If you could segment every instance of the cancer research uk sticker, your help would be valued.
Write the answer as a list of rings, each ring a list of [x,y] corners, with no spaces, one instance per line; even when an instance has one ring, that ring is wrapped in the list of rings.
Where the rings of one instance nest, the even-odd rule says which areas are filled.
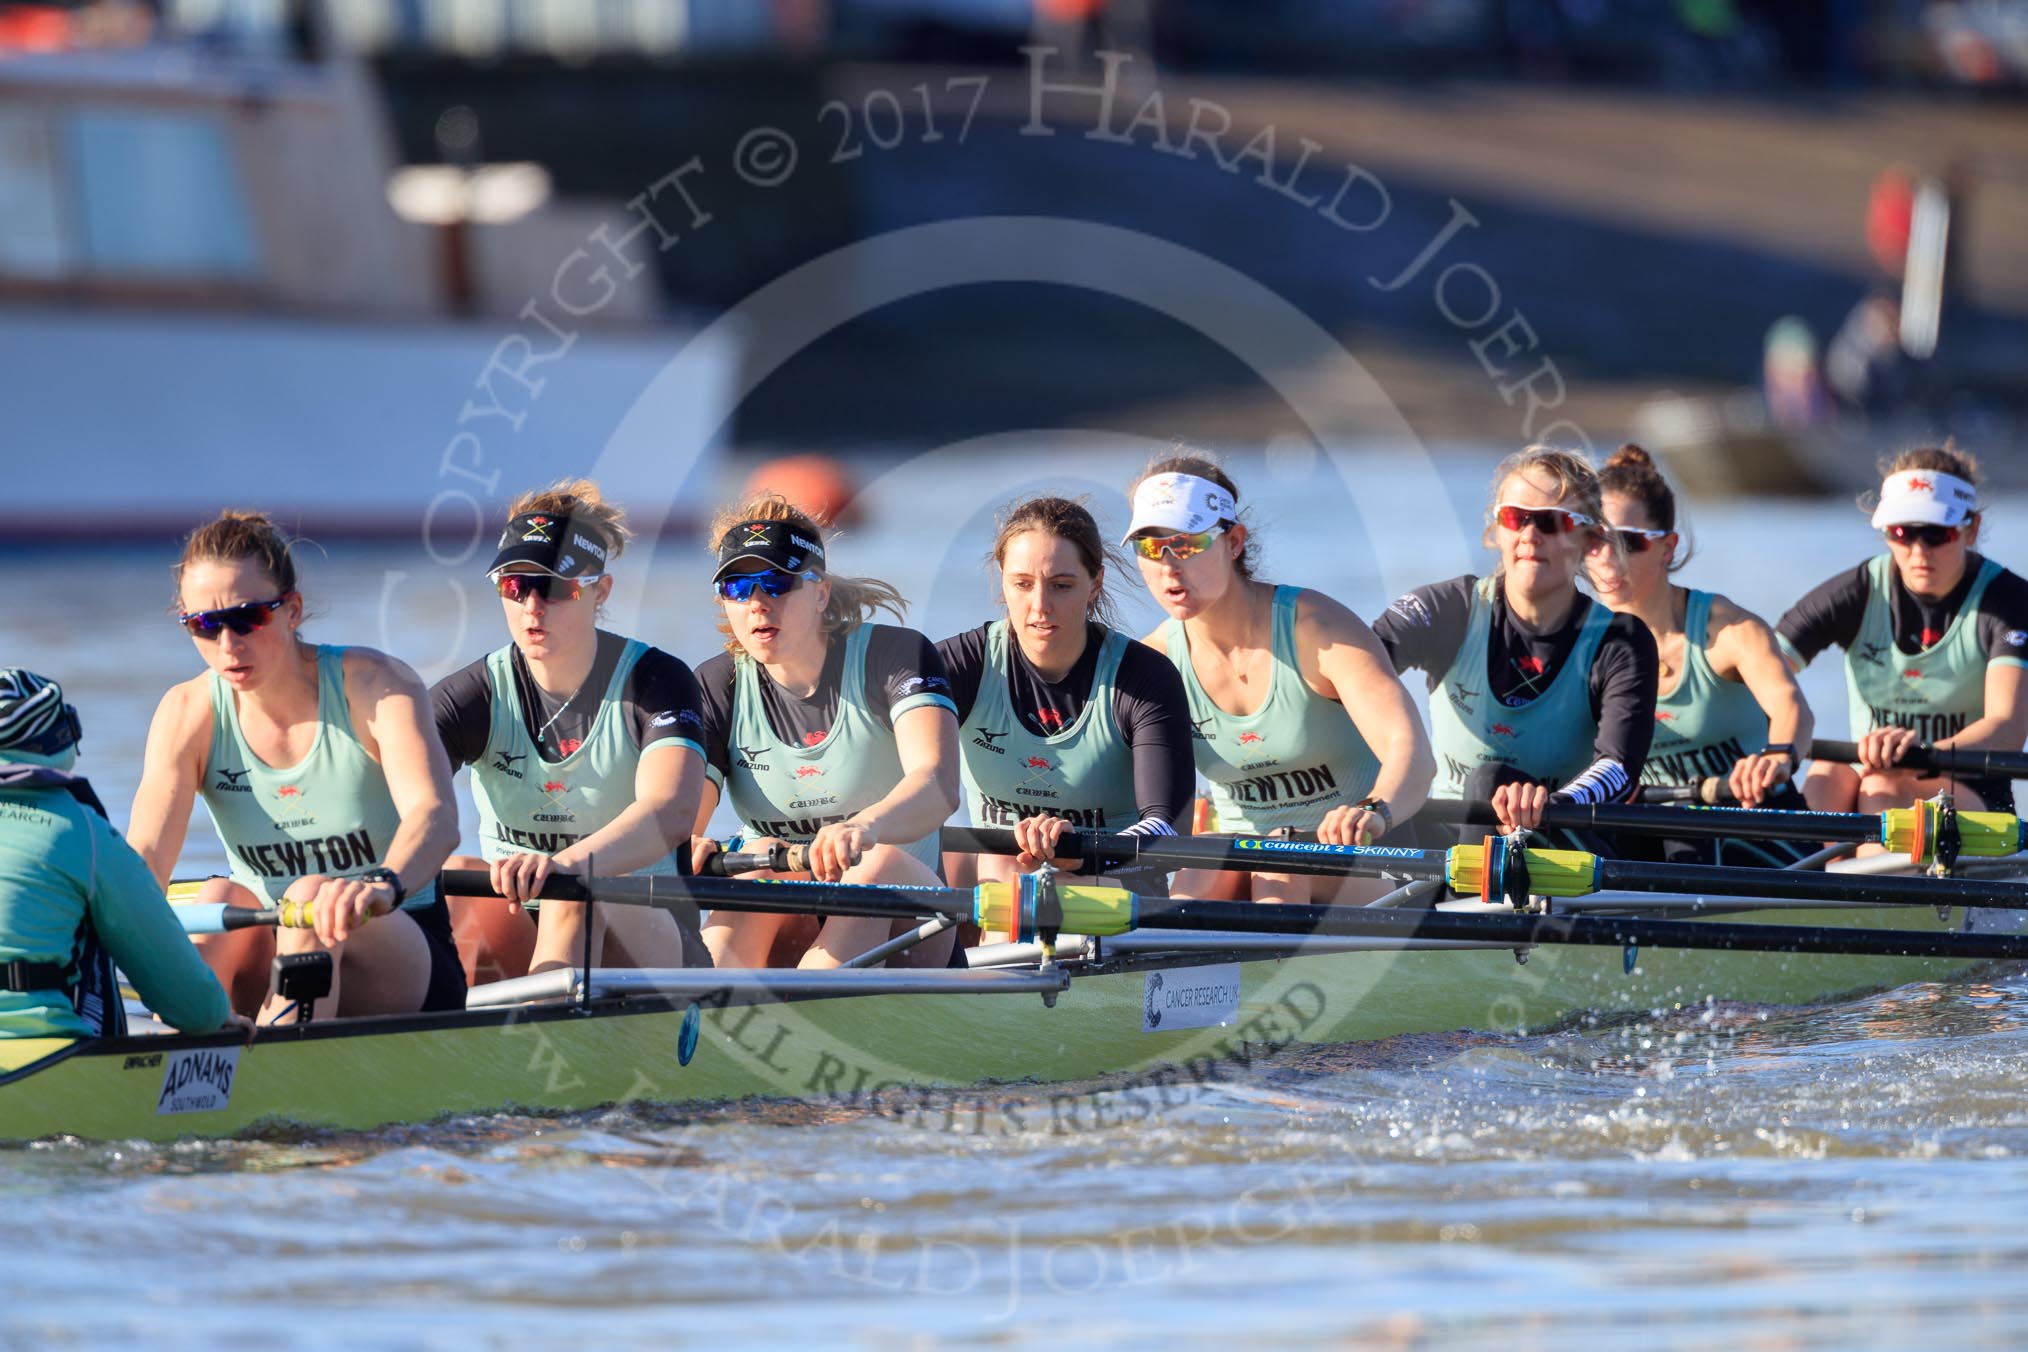
[[[157,1108],[157,1116],[218,1111],[228,1107],[242,1046],[174,1051],[167,1056],[162,1089]]]
[[[1144,978],[1144,1032],[1202,1028],[1228,1024],[1236,1019],[1240,1000],[1241,970],[1239,962],[1147,972]]]

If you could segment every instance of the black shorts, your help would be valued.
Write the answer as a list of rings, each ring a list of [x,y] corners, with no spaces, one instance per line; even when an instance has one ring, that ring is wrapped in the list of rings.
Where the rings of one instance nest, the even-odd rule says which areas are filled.
[[[421,1012],[437,1012],[465,1009],[467,985],[464,969],[453,938],[448,910],[440,894],[432,906],[404,912],[421,930],[430,950],[431,968]]]

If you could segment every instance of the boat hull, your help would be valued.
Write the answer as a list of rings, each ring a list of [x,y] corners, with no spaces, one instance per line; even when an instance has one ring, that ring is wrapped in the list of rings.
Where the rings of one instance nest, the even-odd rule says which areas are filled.
[[[1062,1082],[1112,1076],[1181,1083],[1217,1079],[1293,1045],[1360,1042],[1416,1032],[1545,1030],[1580,1013],[1668,1010],[1708,1000],[1793,1005],[1962,972],[1975,964],[1952,960],[1641,949],[1632,963],[1621,949],[1540,947],[1520,963],[1513,949],[1375,950],[1079,975],[1048,1009],[1034,992],[859,995],[745,1003],[651,997],[265,1029],[250,1048],[229,1037],[144,1036],[50,1048],[15,1045],[12,1071],[0,1080],[0,1140],[60,1137],[154,1140],[374,1127],[503,1110],[556,1113],[622,1102],[700,1103],[748,1098],[831,1096],[905,1113],[985,1082]],[[1832,911],[1822,923],[1907,930],[1957,929],[1963,918],[1926,908]],[[1731,917],[1792,924],[1794,911]],[[1163,990],[1193,1003],[1160,1011]],[[684,1056],[686,1018],[697,1034],[693,1054]]]

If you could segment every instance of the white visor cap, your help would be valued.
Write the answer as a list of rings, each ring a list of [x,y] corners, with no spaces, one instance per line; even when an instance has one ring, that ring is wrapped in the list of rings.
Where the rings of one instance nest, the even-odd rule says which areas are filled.
[[[1878,504],[1871,518],[1871,525],[1877,529],[1900,524],[1926,524],[1958,526],[1977,510],[1976,491],[1972,484],[1949,474],[1927,470],[1907,470],[1890,475],[1883,483]]]
[[[1222,521],[1236,520],[1236,502],[1233,495],[1212,481],[1182,472],[1166,472],[1144,479],[1133,494],[1131,521],[1122,544],[1145,530],[1158,530],[1164,533],[1193,533],[1207,530]]]

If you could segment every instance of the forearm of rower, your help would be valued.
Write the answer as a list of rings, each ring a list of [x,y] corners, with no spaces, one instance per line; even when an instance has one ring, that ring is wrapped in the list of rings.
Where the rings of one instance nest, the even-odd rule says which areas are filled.
[[[956,805],[955,785],[946,785],[944,776],[937,767],[923,766],[907,773],[884,798],[848,818],[849,823],[869,828],[881,843],[898,845],[918,840],[940,829],[949,818]]]
[[[1377,748],[1380,763],[1371,794],[1387,803],[1394,821],[1402,822],[1419,810],[1426,801],[1435,770],[1432,749],[1418,728],[1412,727],[1397,734],[1387,743]]]
[[[411,896],[429,885],[459,843],[459,830],[455,805],[449,802],[437,802],[420,811],[405,813],[381,863],[399,877],[405,893]]]
[[[673,741],[657,745],[644,754],[637,777],[637,798],[608,824],[552,856],[555,866],[568,872],[583,872],[588,865],[603,874],[629,873],[662,860],[687,843],[698,818],[704,783],[701,754],[693,747]]]

